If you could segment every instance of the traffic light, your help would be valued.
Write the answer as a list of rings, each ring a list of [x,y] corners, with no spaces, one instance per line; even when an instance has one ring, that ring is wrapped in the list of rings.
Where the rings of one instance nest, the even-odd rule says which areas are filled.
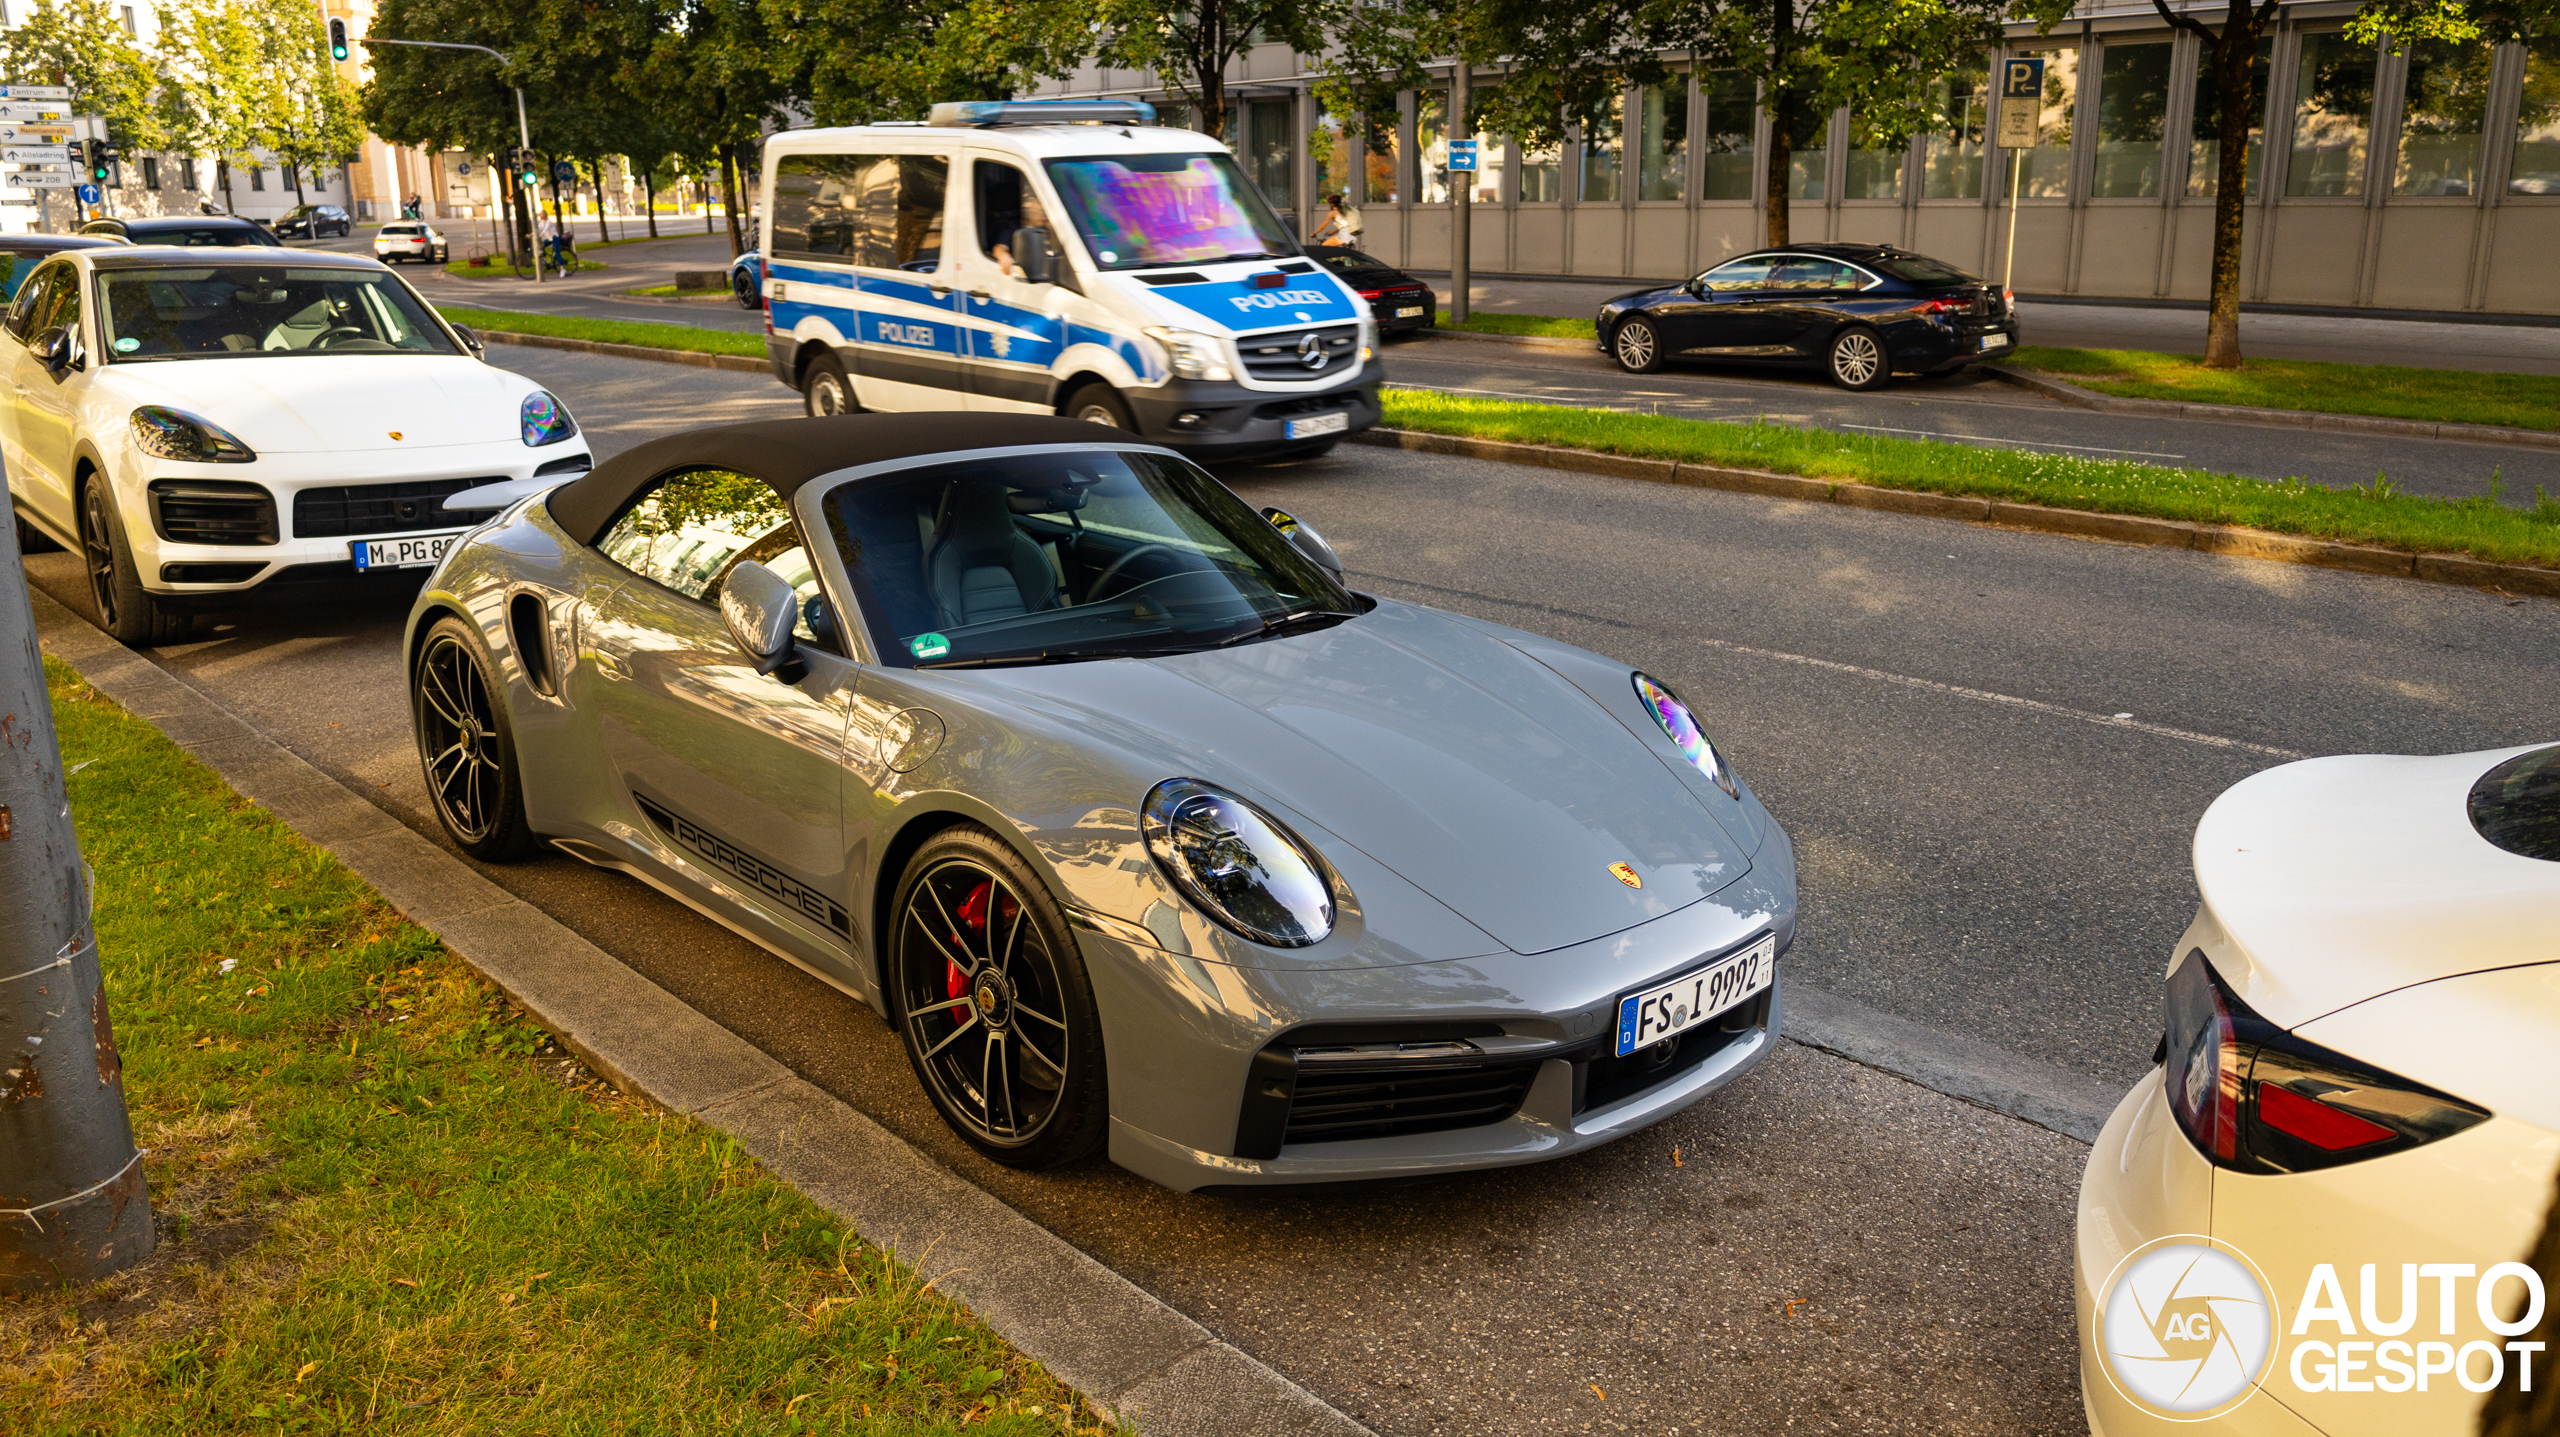
[[[343,62],[349,58],[350,50],[346,23],[343,19],[333,18],[328,21],[328,37],[333,61]]]
[[[86,142],[87,161],[91,182],[104,185],[110,178],[110,169],[113,153],[106,140],[92,139]]]
[[[520,182],[527,190],[534,190],[540,187],[539,167],[535,153],[530,149],[519,151],[516,166]]]

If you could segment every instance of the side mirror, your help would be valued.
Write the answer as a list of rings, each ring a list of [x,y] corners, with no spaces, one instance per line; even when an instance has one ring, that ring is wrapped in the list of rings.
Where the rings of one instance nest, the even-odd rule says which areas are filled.
[[[64,326],[54,326],[40,333],[29,347],[31,355],[48,370],[57,372],[71,364],[74,341],[72,330]]]
[[[797,593],[792,585],[761,564],[749,560],[732,568],[721,586],[719,606],[730,633],[755,660],[759,675],[771,675],[791,660],[794,646],[794,625],[800,611]]]
[[[1327,541],[1313,528],[1284,511],[1274,508],[1264,508],[1261,513],[1304,556],[1328,572],[1339,582],[1344,578],[1343,564]]]
[[[485,344],[472,328],[457,323],[451,326],[473,356],[485,358]]]
[[[1045,229],[1025,227],[1012,232],[1009,248],[1026,282],[1037,284],[1055,284],[1057,276],[1057,255],[1051,247],[1048,233]]]

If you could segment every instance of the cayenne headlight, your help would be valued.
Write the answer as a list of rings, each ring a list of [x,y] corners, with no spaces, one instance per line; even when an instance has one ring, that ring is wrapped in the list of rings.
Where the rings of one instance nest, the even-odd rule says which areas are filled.
[[[527,446],[540,447],[564,440],[575,435],[577,428],[565,406],[547,391],[536,390],[525,397],[520,406],[520,419],[523,441]]]
[[[1143,332],[1165,348],[1172,374],[1183,379],[1224,381],[1233,379],[1233,374],[1226,362],[1223,347],[1214,336],[1162,326],[1148,326]]]
[[[1224,926],[1255,943],[1284,948],[1307,947],[1322,941],[1333,931],[1335,908],[1325,868],[1310,849],[1281,823],[1238,796],[1191,778],[1169,779],[1152,788],[1140,812],[1142,835],[1157,863],[1191,902]]]
[[[1672,691],[1638,671],[1632,677],[1635,689],[1661,729],[1693,766],[1712,780],[1729,797],[1739,799],[1738,786],[1730,770],[1701,729],[1690,709]]]
[[[146,452],[165,459],[212,463],[254,462],[258,455],[235,436],[200,416],[166,406],[146,405],[133,410],[129,423],[137,444]]]

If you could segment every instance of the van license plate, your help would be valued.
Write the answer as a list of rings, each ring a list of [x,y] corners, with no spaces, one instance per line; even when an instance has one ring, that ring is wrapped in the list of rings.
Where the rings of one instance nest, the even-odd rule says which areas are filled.
[[[1286,421],[1285,437],[1292,440],[1348,432],[1348,414],[1338,411],[1334,413]]]
[[[1615,1051],[1621,1057],[1667,1039],[1723,1013],[1768,988],[1774,980],[1775,935],[1766,936],[1739,953],[1665,984],[1620,1000]]]
[[[375,570],[431,566],[440,561],[462,531],[390,539],[350,541],[350,549],[355,569],[360,572]]]

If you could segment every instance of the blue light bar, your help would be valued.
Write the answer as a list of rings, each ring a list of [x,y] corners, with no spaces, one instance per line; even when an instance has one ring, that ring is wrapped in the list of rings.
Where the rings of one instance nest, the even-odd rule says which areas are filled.
[[[937,103],[930,108],[926,123],[934,126],[979,128],[1084,123],[1115,125],[1153,125],[1158,114],[1148,102],[1134,100],[1053,100],[1045,101],[986,101]]]

